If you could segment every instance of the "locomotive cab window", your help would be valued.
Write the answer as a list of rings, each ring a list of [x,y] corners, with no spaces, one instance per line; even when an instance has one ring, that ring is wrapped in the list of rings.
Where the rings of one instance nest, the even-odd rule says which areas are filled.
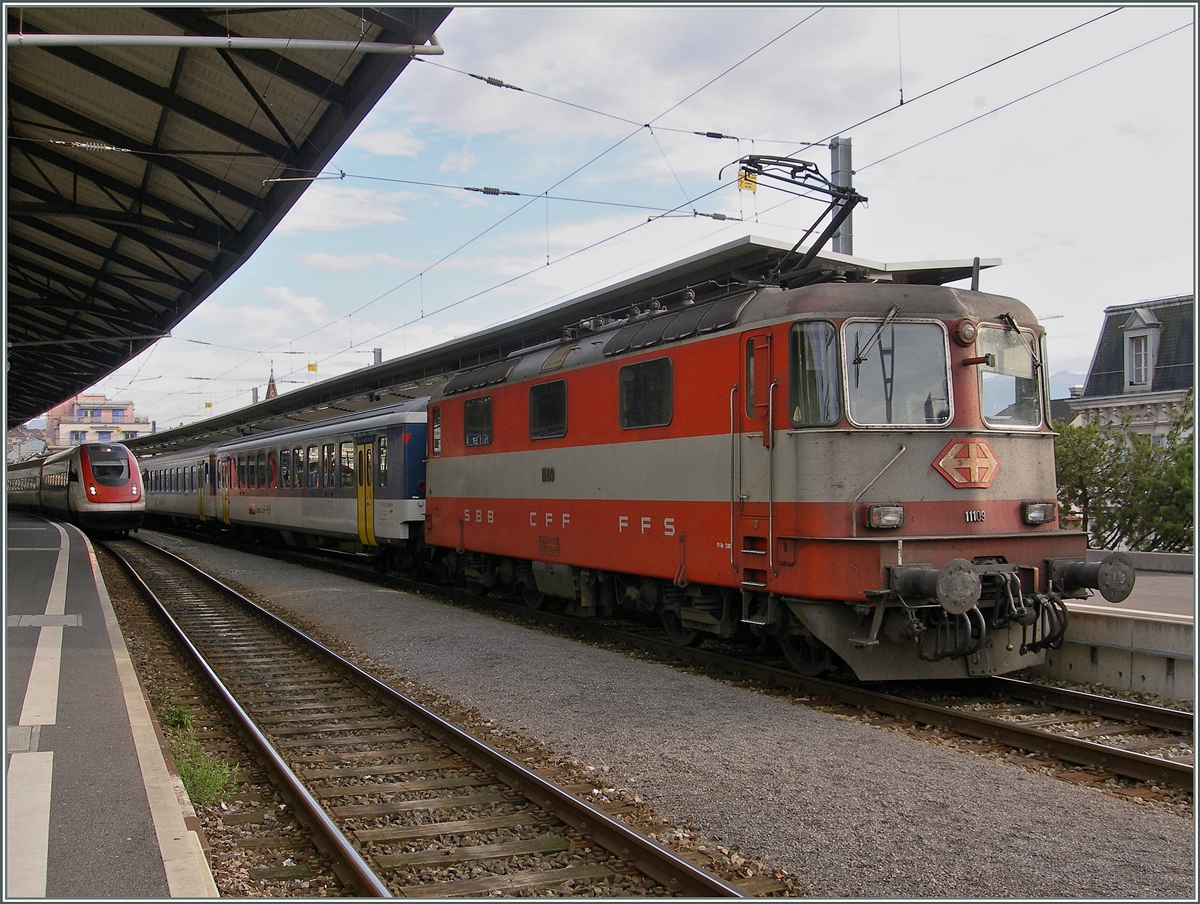
[[[491,444],[493,431],[492,412],[492,398],[488,396],[467,400],[464,404],[464,441],[466,446],[478,446]]]
[[[976,343],[976,354],[980,357],[987,357],[996,363],[979,365],[982,417],[989,427],[1039,427],[1043,420],[1039,367],[1034,355],[1036,337],[1031,333],[984,326],[980,326]]]
[[[619,374],[619,422],[622,429],[631,429],[666,425],[671,422],[673,414],[673,384],[671,359],[664,357],[621,367]]]
[[[941,323],[885,320],[847,322],[844,328],[844,349],[849,415],[855,425],[888,425],[939,426],[950,422],[950,404],[948,366],[949,349],[946,331]]]
[[[567,392],[565,379],[551,382],[531,386],[529,392],[529,409],[530,439],[540,439],[562,437],[567,433]]]
[[[795,323],[789,335],[789,405],[793,427],[835,425],[841,418],[839,375],[835,328],[831,323],[823,321]]]

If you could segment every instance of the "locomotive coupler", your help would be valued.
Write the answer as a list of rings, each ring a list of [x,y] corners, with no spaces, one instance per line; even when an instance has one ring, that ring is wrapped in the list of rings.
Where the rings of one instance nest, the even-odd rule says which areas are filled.
[[[1086,589],[1098,589],[1105,600],[1117,604],[1128,598],[1135,584],[1136,574],[1132,562],[1127,555],[1115,551],[1099,562],[1090,563],[1076,559],[1048,559],[1050,581],[1059,586],[1064,594],[1070,594]]]
[[[979,572],[971,561],[959,558],[950,561],[940,569],[922,565],[893,567],[891,574],[891,590],[903,599],[924,598],[934,599],[946,612],[957,616],[964,615],[977,606],[982,590],[982,581]]]

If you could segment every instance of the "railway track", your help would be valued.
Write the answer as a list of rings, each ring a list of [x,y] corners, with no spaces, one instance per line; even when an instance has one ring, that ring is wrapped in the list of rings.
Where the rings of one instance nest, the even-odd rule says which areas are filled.
[[[1018,750],[1048,755],[1066,763],[1096,769],[1098,778],[1107,774],[1186,791],[1193,790],[1194,774],[1192,759],[1194,715],[1190,713],[1000,677],[904,687],[881,687],[802,676],[778,663],[780,657],[745,651],[731,652],[729,646],[709,641],[700,646],[679,646],[661,632],[621,620],[579,619],[547,607],[532,610],[520,601],[489,597],[485,605],[468,591],[457,593],[438,586],[437,592],[454,596],[456,603],[498,610],[514,618],[552,626],[576,636],[642,650],[667,659],[793,691],[815,698],[980,740],[1002,744]],[[376,570],[349,557],[331,557],[304,552],[267,550],[265,554],[367,580],[380,581]],[[398,578],[395,583],[415,590],[419,585]]]
[[[669,894],[693,897],[746,896],[739,888],[701,869],[429,712],[176,556],[135,540],[106,544],[134,581],[154,602],[217,689],[248,740],[348,889],[360,896],[472,897],[591,886],[602,895]]]

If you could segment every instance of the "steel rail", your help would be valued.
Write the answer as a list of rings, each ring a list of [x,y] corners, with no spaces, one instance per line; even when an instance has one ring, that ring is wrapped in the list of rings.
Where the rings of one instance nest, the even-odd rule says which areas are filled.
[[[460,604],[504,610],[530,620],[549,624],[580,635],[623,643],[693,664],[702,665],[848,705],[959,732],[963,735],[1000,742],[1021,750],[1047,754],[1077,765],[1100,766],[1129,779],[1159,783],[1186,790],[1194,790],[1194,768],[1189,764],[1163,759],[1038,729],[914,701],[856,685],[800,675],[795,672],[697,648],[688,647],[542,609],[532,610],[519,604],[491,598],[484,604],[474,597],[460,599]],[[1084,709],[1079,703],[1063,704],[1108,717],[1106,713],[1139,706],[1095,696]],[[1163,727],[1162,720],[1191,727],[1191,713],[1163,716],[1174,711],[1147,706],[1150,727]],[[1127,713],[1110,716],[1119,719],[1140,719]],[[1049,705],[1054,689],[1048,689],[1044,696]],[[346,565],[347,572],[359,570]]]
[[[1102,717],[1119,720],[1135,720],[1141,724],[1166,731],[1183,734],[1194,732],[1195,718],[1194,713],[1101,696],[1094,694],[1032,683],[1006,677],[995,676],[984,680],[985,685],[1011,697],[1087,712]]]
[[[391,893],[286,763],[227,688],[163,603],[129,561],[111,544],[104,544],[107,551],[115,557],[146,599],[152,602],[203,673],[231,713],[244,734],[276,779],[290,796],[300,818],[307,823],[319,847],[332,857],[334,869],[341,879],[361,897],[392,897]]]
[[[259,616],[321,656],[327,658],[360,684],[385,697],[408,717],[450,748],[492,774],[565,823],[592,837],[599,845],[635,865],[637,869],[677,895],[689,897],[748,897],[747,893],[717,876],[693,864],[678,854],[596,808],[423,707],[277,616],[178,555],[148,543],[150,549],[174,561],[214,587],[233,596]]]

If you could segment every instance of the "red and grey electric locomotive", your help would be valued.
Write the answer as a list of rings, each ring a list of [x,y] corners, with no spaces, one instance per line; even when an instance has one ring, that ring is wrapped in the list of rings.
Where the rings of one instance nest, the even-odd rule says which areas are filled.
[[[1010,298],[937,286],[832,281],[793,289],[767,285],[578,329],[575,336],[454,377],[430,398],[425,541],[440,552],[445,571],[479,588],[508,585],[535,605],[545,596],[567,598],[583,613],[604,613],[622,605],[658,615],[675,640],[686,644],[703,632],[730,638],[743,629],[775,638],[796,670],[816,675],[844,662],[863,680],[1000,674],[1033,665],[1061,640],[1067,617],[1063,600],[1098,588],[1110,601],[1127,597],[1134,575],[1124,556],[1086,566],[1084,534],[1062,530],[1057,520],[1053,435],[1047,421],[1044,334],[1025,305]]]
[[[145,516],[146,503],[136,460],[127,447],[118,443],[88,443],[36,460],[10,465],[7,470],[6,488],[7,504],[10,508],[36,512],[71,522],[81,527],[103,532],[122,533],[139,528]]]

